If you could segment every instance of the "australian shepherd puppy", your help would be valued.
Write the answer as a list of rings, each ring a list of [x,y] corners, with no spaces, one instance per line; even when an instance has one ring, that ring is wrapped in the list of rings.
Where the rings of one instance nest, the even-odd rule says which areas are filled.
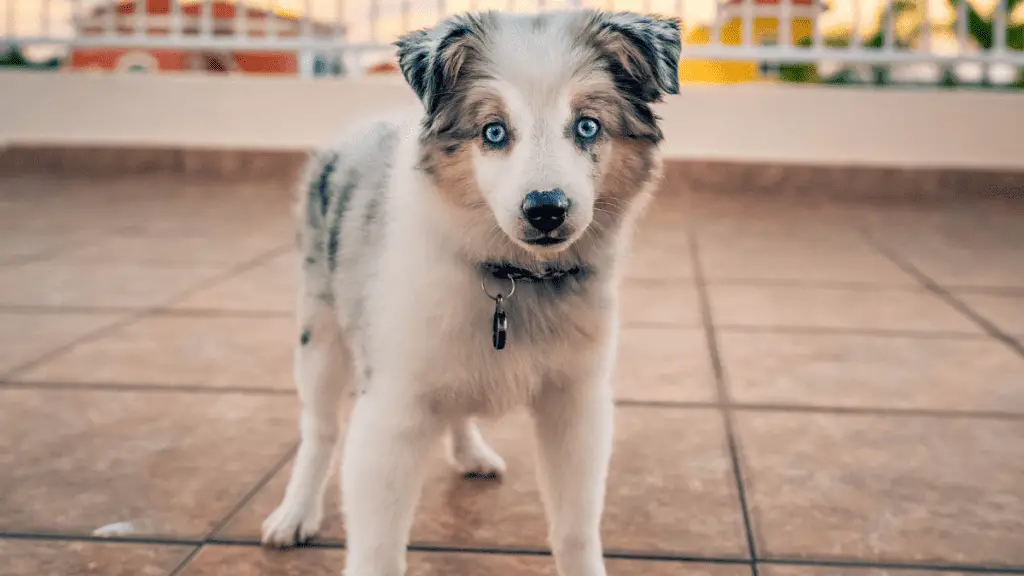
[[[485,13],[456,16],[398,41],[400,69],[423,104],[407,115],[371,123],[313,157],[303,183],[297,210],[299,247],[304,259],[294,374],[301,402],[301,443],[282,504],[264,521],[262,538],[267,545],[286,546],[310,539],[320,528],[325,490],[339,436],[339,402],[347,389],[357,394],[344,444],[342,470],[343,513],[348,531],[346,576],[400,576],[427,457],[435,443],[444,438],[457,472],[489,478],[505,472],[504,460],[486,444],[473,418],[494,417],[523,404],[532,412],[551,547],[561,576],[604,576],[600,524],[613,435],[612,375],[616,349],[618,284],[629,232],[660,178],[659,143],[663,137],[651,104],[678,90],[679,22],[672,19],[626,13],[576,11],[535,15]]]

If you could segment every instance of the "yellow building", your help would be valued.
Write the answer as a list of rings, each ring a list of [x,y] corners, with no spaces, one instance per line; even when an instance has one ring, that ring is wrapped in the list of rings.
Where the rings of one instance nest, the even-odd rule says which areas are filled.
[[[713,30],[717,27],[720,31],[720,44],[728,46],[740,46],[743,42],[743,17],[745,13],[753,18],[752,33],[752,46],[777,44],[780,32],[780,22],[784,9],[779,0],[728,0],[718,5],[714,24],[695,27],[686,39],[688,45],[711,45]],[[731,83],[756,81],[761,78],[760,63],[756,61],[732,61],[691,58],[685,58],[680,66],[680,82]],[[791,0],[788,8],[790,24],[790,41],[794,46],[801,41],[812,37],[816,19],[826,8],[820,0]]]

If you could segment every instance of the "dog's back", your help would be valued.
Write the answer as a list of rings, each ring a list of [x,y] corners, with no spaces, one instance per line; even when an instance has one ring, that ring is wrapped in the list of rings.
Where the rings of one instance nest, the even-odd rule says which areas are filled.
[[[379,246],[386,227],[381,224],[386,219],[389,201],[389,185],[401,138],[406,136],[415,113],[396,111],[372,119],[345,132],[342,138],[311,155],[300,180],[295,213],[299,251],[303,258],[303,277],[306,294],[334,304],[337,296],[334,281],[343,269],[346,281],[358,283],[369,271],[372,255]],[[360,286],[353,286],[349,300],[355,299]]]

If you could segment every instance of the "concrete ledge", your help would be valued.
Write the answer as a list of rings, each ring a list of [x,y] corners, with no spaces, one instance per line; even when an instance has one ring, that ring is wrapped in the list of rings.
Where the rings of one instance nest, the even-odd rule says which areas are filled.
[[[665,157],[679,160],[779,164],[990,170],[1024,170],[1020,144],[1024,129],[1024,95],[978,91],[901,90],[778,84],[688,86],[656,107],[665,135]],[[235,150],[309,150],[331,140],[349,125],[394,108],[418,105],[411,91],[399,77],[370,77],[362,79],[225,78],[187,75],[131,75],[0,71],[0,143],[13,146],[169,148]]]
[[[992,198],[1024,200],[1024,170],[1011,171],[935,168],[895,168],[860,166],[805,165],[781,163],[674,161],[667,161],[664,192],[683,191],[694,194],[719,195],[746,195],[784,197],[807,199],[847,199],[899,201],[904,200],[946,200]]]
[[[917,198],[944,199],[996,197],[1024,199],[1024,170],[1010,171],[966,169],[896,168],[744,162],[704,161],[667,159],[663,194],[685,193],[719,195],[793,196],[806,198],[913,199]],[[105,178],[157,174],[197,179],[278,181],[285,187],[294,187],[308,152],[289,150],[228,150],[164,148],[15,146],[0,152],[0,177],[40,175],[91,178]]]
[[[0,150],[0,176],[44,175],[109,178],[123,176],[154,174],[173,175],[188,177],[236,180],[257,179],[294,182],[307,156],[307,152],[291,150],[225,150],[147,147],[83,146],[16,146]]]

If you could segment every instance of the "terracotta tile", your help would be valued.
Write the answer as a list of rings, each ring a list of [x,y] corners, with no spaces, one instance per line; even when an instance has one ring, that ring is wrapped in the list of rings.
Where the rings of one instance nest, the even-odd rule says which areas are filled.
[[[746,548],[720,417],[713,411],[622,408],[617,411],[615,453],[610,474],[603,527],[606,548],[618,550],[677,552],[743,556]],[[527,419],[510,418],[495,426],[488,426],[487,438],[509,464],[509,476],[500,485],[466,481],[438,466],[424,495],[422,511],[413,530],[416,541],[465,545],[546,547],[546,527],[535,477],[533,442],[523,442],[523,430],[531,427]]]
[[[0,264],[13,264],[36,260],[55,254],[70,247],[77,246],[89,241],[88,235],[69,233],[30,233],[6,230],[8,231],[0,231]],[[0,203],[0,213],[8,208]]]
[[[977,334],[982,330],[932,293],[921,290],[868,290],[843,287],[771,286],[730,286],[712,285],[708,287],[714,322],[720,326],[793,327],[835,329],[849,329],[942,332]]]
[[[252,547],[211,546],[203,549],[183,572],[181,576],[210,576],[230,573],[239,576],[266,576],[284,574],[295,576],[308,576],[340,573],[344,565],[344,550],[307,548],[282,551],[265,550]],[[556,576],[553,558],[546,556],[531,556],[488,554],[430,552],[411,552],[408,556],[407,576],[482,576],[499,574],[503,576]],[[618,560],[606,560],[609,576],[622,576],[642,574],[653,576],[746,576],[751,572],[743,566],[682,562]]]
[[[810,248],[831,252],[838,252],[862,245],[863,241],[860,234],[848,225],[852,218],[848,213],[804,208],[803,202],[785,201],[766,203],[754,201],[741,201],[735,205],[695,218],[694,232],[702,255],[706,249],[732,246],[749,250],[761,245],[765,248]]]
[[[972,294],[958,293],[957,297],[969,307],[1008,334],[1024,337],[1024,292],[1018,295]]]
[[[703,329],[648,328],[624,327],[619,337],[619,349],[615,376],[616,398],[622,400],[657,401],[714,401],[717,397],[715,382]]]
[[[983,208],[978,210],[964,204],[951,210],[915,214],[910,218],[891,218],[872,223],[873,234],[879,242],[940,284],[979,287],[1024,287],[1024,269],[1019,264],[1024,258],[1024,237],[1021,233],[1019,208],[1008,206],[1002,209]]]
[[[685,280],[693,277],[691,254],[685,232],[678,228],[673,229],[667,226],[645,228],[636,234],[629,252],[625,259],[625,276],[632,279],[651,280]]]
[[[95,542],[67,541],[0,540],[0,558],[5,559],[0,565],[0,576],[83,576],[87,575],[104,576],[167,576],[193,549],[189,546],[157,546],[145,544],[126,543],[122,544]]]
[[[992,339],[909,338],[900,336],[871,336],[844,334],[737,333],[724,330],[719,332],[719,345],[729,389],[736,402],[828,406],[1024,412],[1024,360],[1005,345]]]
[[[298,258],[294,253],[272,259],[264,264],[197,292],[174,307],[181,309],[252,310],[292,313],[295,309],[301,274]]]
[[[262,523],[280,503],[289,480],[294,460],[292,460],[268,481],[232,518],[228,523],[219,529],[215,536],[222,539],[247,541],[255,543],[260,539]],[[341,461],[340,456],[330,472],[325,502],[323,522],[320,532],[315,539],[316,542],[343,543],[345,539],[345,529],[341,515],[341,503],[339,474]],[[340,442],[344,440],[348,425],[348,419],[354,400],[351,395],[343,399],[340,409]],[[445,465],[439,458],[432,465],[439,466]],[[298,429],[297,412],[293,428]]]
[[[688,281],[654,282],[633,280],[626,280],[621,287],[620,320],[622,325],[639,324],[650,324],[689,327],[701,326],[701,319],[696,290],[692,283]]]
[[[769,239],[741,236],[718,242],[703,242],[700,246],[701,261],[708,282],[747,280],[764,281],[827,282],[871,284],[894,284],[916,286],[918,282],[899,268],[883,255],[858,239],[836,245],[825,243],[788,239]]]
[[[222,269],[210,268],[146,268],[135,266],[105,266],[38,263],[14,267],[0,267],[0,305],[81,306],[112,307],[148,307],[164,303],[169,299],[215,276]]]
[[[279,461],[296,440],[296,403],[292,398],[158,392],[141,393],[84,391],[7,389],[0,391],[0,401],[6,417],[0,420],[0,527],[1,531],[91,534],[99,528],[125,523],[120,531],[128,535],[155,535],[198,538],[209,532],[273,464]]]
[[[254,234],[245,235],[189,236],[179,236],[172,239],[148,236],[144,234],[118,236],[108,236],[78,249],[64,252],[51,261],[55,263],[177,267],[181,266],[214,267],[234,265],[257,257],[262,254],[281,246],[281,240],[272,235]]]
[[[1024,422],[955,418],[824,415],[740,412],[736,420],[748,481],[747,488],[760,554],[772,557],[825,557],[878,561],[1024,565],[1024,498],[1019,487],[1024,486]]]
[[[968,576],[968,572],[915,570],[884,568],[862,568],[827,566],[807,566],[759,564],[759,573],[768,576]]]
[[[231,317],[149,316],[102,337],[85,342],[19,376],[19,380],[34,381],[85,382],[260,388],[292,388],[292,355],[298,332],[294,320],[287,318]]]
[[[995,250],[943,249],[932,247],[910,250],[897,246],[896,251],[930,278],[942,285],[986,287],[1024,287],[1024,266],[1019,265],[1024,259],[1024,248]]]
[[[121,317],[105,314],[39,314],[9,311],[0,313],[0,374],[13,369],[19,365],[36,359],[91,332],[115,322]]]
[[[720,416],[714,411],[619,408],[616,425],[616,442],[604,519],[605,546],[610,550],[702,554],[743,557],[747,549]],[[524,431],[533,427],[524,413],[515,413],[497,422],[483,422],[484,436],[509,464],[509,475],[500,482],[463,479],[452,471],[438,453],[431,466],[412,534],[413,542],[422,544],[547,549],[546,522],[535,480],[534,442],[524,440]],[[223,538],[258,539],[260,523],[277,505],[286,485],[288,470],[284,470],[220,533]],[[340,541],[344,539],[336,480],[332,480],[321,541]]]

